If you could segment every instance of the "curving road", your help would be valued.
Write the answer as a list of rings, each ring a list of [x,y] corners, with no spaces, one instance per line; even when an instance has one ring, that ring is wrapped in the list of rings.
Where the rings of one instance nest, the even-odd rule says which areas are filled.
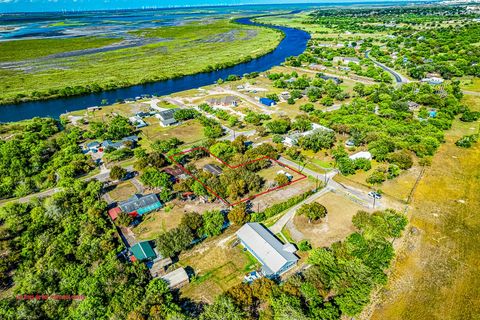
[[[374,64],[393,75],[397,84],[399,85],[410,82],[410,80],[396,71],[392,69],[377,61],[370,57],[370,55],[369,55],[371,50],[367,50],[365,53],[365,56],[366,58],[371,60]]]

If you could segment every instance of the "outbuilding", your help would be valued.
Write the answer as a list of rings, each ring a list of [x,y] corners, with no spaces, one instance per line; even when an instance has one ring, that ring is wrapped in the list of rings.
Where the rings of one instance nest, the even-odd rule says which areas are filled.
[[[130,251],[133,255],[135,259],[133,260],[138,261],[142,261],[155,259],[157,256],[155,252],[153,247],[149,241],[145,241],[137,243],[130,248]]]
[[[208,172],[216,176],[222,174],[223,170],[218,165],[212,164],[208,164],[203,167],[204,171]]]
[[[189,277],[185,269],[184,268],[180,268],[160,277],[168,283],[170,289],[178,288],[188,283],[189,283]]]
[[[259,99],[260,103],[261,103],[266,106],[272,107],[272,106],[276,105],[276,102],[274,100],[267,98],[261,98]]]

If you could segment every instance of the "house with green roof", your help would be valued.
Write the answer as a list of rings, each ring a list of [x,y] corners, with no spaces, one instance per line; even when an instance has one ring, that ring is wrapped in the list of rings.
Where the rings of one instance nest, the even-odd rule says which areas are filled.
[[[152,246],[149,241],[144,241],[136,244],[130,248],[130,252],[132,253],[134,257],[134,261],[138,261],[151,260],[156,258],[157,256]]]

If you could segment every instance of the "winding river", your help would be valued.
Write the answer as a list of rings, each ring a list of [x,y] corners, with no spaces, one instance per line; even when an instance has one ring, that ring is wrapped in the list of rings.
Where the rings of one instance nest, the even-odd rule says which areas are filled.
[[[253,72],[262,72],[280,64],[289,56],[295,56],[303,53],[311,36],[306,31],[280,26],[273,26],[256,23],[249,18],[241,18],[236,21],[245,25],[264,26],[284,32],[285,36],[274,51],[254,60],[217,71],[200,73],[179,78],[123,88],[79,96],[6,105],[0,106],[0,122],[9,122],[18,121],[35,117],[50,117],[57,118],[65,112],[85,109],[92,106],[100,105],[103,98],[110,102],[134,98],[145,94],[162,96],[177,92],[201,87],[212,84],[220,78],[225,78],[232,73],[240,75]]]

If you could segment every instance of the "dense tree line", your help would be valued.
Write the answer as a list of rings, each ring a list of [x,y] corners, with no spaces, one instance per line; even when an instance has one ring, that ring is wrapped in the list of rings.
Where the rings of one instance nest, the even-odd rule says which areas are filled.
[[[0,199],[16,196],[21,197],[37,191],[52,187],[67,179],[76,177],[89,171],[94,167],[93,162],[86,155],[82,154],[81,149],[78,145],[83,139],[81,130],[75,129],[62,130],[60,123],[52,119],[37,119],[21,122],[14,128],[7,129],[6,134],[9,138],[0,140]]]

